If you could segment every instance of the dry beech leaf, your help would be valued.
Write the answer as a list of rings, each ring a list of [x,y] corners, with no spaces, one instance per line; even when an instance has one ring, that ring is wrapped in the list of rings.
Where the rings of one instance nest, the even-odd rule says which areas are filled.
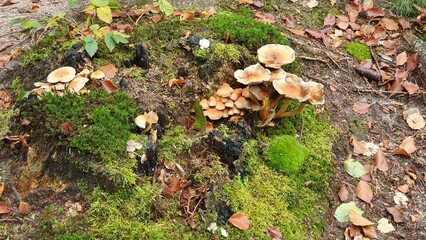
[[[368,164],[364,164],[363,166],[366,173],[367,174],[365,174],[359,178],[362,180],[368,182],[372,181],[372,175],[373,169],[374,169],[372,165]]]
[[[395,150],[393,153],[393,154],[398,155],[403,155],[409,157],[411,157],[411,153],[415,152],[417,149],[415,145],[415,140],[413,136],[408,136],[410,137],[405,138],[400,145],[399,149]]]
[[[360,141],[354,136],[351,137],[351,142],[353,146],[353,153],[355,156],[358,155],[363,155],[369,150],[365,147],[365,143],[364,143]]]
[[[354,11],[350,11],[349,13],[348,11],[349,22],[355,23],[357,18],[359,14],[358,12]]]
[[[363,226],[362,229],[365,236],[366,237],[372,239],[377,239],[378,237],[376,232],[373,226]]]
[[[404,193],[408,193],[409,191],[409,185],[408,184],[404,184],[402,185],[397,188],[400,192]]]
[[[368,9],[366,12],[367,17],[370,18],[384,17],[385,16],[385,12],[382,9],[375,7]]]
[[[420,220],[421,214],[419,211],[415,210],[410,214],[411,220],[413,222],[418,222]]]
[[[362,8],[365,12],[366,11],[374,7],[374,0],[364,0],[362,4]]]
[[[329,14],[324,18],[324,22],[323,26],[332,26],[336,23],[335,16],[333,14]]]
[[[162,16],[160,15],[154,15],[156,16],[152,16],[151,19],[152,22],[157,23],[161,21],[162,20]]]
[[[413,71],[417,68],[419,61],[419,55],[415,54],[413,54],[409,56],[407,60],[407,68],[406,68],[408,72],[412,72]]]
[[[255,14],[256,20],[269,24],[271,24],[275,23],[275,17],[271,14],[262,12],[258,12]]]
[[[1,201],[0,202],[0,214],[6,214],[10,212],[10,205],[8,203]]]
[[[346,21],[338,21],[336,25],[338,25],[336,26],[343,30],[347,29],[349,26],[348,22]]]
[[[396,56],[396,65],[399,66],[404,65],[406,62],[408,58],[407,55],[408,54],[404,51],[402,52]]]
[[[293,29],[288,29],[288,31],[289,31],[296,35],[303,36],[305,35],[305,30]]]
[[[380,232],[384,233],[388,233],[394,231],[395,231],[395,229],[391,223],[389,223],[389,220],[385,218],[381,218],[378,222],[378,224],[377,228]]]
[[[194,12],[183,12],[180,16],[180,21],[184,21],[189,22],[193,20],[195,16]]]
[[[1,198],[5,189],[5,184],[1,183],[0,184],[0,198]]]
[[[250,222],[247,216],[243,213],[238,212],[238,213],[233,214],[228,220],[230,224],[242,230],[246,230],[249,228],[250,224]]]
[[[105,75],[105,79],[111,79],[115,77],[117,71],[116,67],[112,64],[108,64],[110,65],[106,65],[99,68],[98,70],[102,71]]]
[[[25,202],[20,202],[19,207],[19,209],[20,213],[28,215],[26,214],[29,214],[31,212],[31,208],[29,204]]]
[[[384,154],[380,149],[374,156],[374,164],[375,168],[376,168],[380,171],[384,172],[388,170],[389,168],[388,163]]]
[[[109,93],[111,93],[117,90],[118,88],[109,80],[104,80],[100,81],[104,89]]]
[[[370,204],[373,197],[373,193],[371,188],[368,184],[368,183],[362,180],[360,180],[355,189],[355,195],[362,200]]]
[[[348,195],[349,193],[345,185],[342,184],[339,190],[338,194],[340,201],[344,202],[348,200]]]
[[[266,232],[269,237],[273,240],[281,240],[282,238],[282,234],[276,229],[272,227],[266,227]]]
[[[411,128],[415,130],[419,130],[425,127],[425,121],[418,108],[409,108],[403,112],[403,115],[405,120],[409,126]]]
[[[404,19],[400,18],[399,20],[398,18],[398,23],[400,24],[403,29],[409,29],[410,27],[410,22]]]
[[[399,223],[404,222],[403,218],[403,214],[402,210],[397,207],[387,207],[386,210],[392,215],[393,219],[396,223]]]
[[[185,80],[180,78],[176,78],[169,80],[167,84],[166,85],[169,85],[167,86],[172,87],[176,85],[180,85],[185,84]],[[162,84],[164,85],[166,84]]]
[[[353,210],[349,210],[349,216],[350,220],[354,225],[359,226],[369,226],[374,224],[374,223],[365,218],[358,214],[354,211]]]
[[[316,39],[321,39],[323,35],[322,33],[316,30],[309,29],[305,29],[305,32],[310,36]]]
[[[387,18],[382,18],[380,22],[381,25],[388,30],[393,31],[399,30],[399,26],[397,22],[391,19]]]
[[[353,107],[353,111],[359,114],[364,114],[368,113],[369,109],[371,105],[369,104],[357,101],[357,102],[354,103]]]
[[[344,233],[346,237],[346,239],[351,239],[357,236],[361,235],[361,227],[353,225],[350,226],[346,228]]]
[[[415,93],[419,90],[419,86],[415,84],[410,82],[405,81],[400,85],[405,89],[406,89],[409,94],[410,95]]]

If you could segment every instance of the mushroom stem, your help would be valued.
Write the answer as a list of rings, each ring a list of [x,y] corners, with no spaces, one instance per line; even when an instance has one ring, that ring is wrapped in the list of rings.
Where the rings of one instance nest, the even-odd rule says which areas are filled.
[[[274,119],[288,117],[294,116],[301,112],[302,112],[302,111],[305,107],[308,104],[306,103],[301,103],[301,104],[298,109],[288,112],[283,113],[280,115],[278,115],[278,112],[275,116]]]
[[[285,112],[288,108],[291,103],[291,99],[287,98],[286,98],[281,108],[275,115],[273,119],[281,118],[284,113],[285,115]]]
[[[270,107],[275,109],[278,104],[282,99],[283,97],[284,99],[284,95],[279,95],[272,103]]]
[[[151,128],[152,127],[152,123],[149,121],[147,121],[148,125],[145,129],[146,130],[142,131],[142,134],[144,134],[148,132]]]

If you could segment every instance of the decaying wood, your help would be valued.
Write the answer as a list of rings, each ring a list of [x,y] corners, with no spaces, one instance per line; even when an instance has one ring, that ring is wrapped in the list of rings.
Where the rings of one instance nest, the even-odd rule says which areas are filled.
[[[425,42],[416,36],[411,32],[407,31],[403,33],[403,35],[404,39],[408,42],[412,49],[418,54],[420,58],[419,61],[420,65],[419,67],[422,73],[423,77],[425,77],[426,79],[426,42]]]

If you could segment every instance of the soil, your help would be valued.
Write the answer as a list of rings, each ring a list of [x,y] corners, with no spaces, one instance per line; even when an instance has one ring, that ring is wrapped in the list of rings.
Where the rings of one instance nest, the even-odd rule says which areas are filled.
[[[385,234],[379,233],[379,239],[426,239],[426,220],[425,216],[426,202],[426,186],[424,178],[426,161],[426,130],[412,130],[406,123],[403,117],[403,110],[412,107],[417,107],[424,116],[426,112],[426,95],[424,91],[426,87],[426,81],[419,70],[414,71],[410,80],[421,88],[418,93],[410,95],[405,93],[393,94],[386,91],[384,87],[360,77],[352,68],[358,63],[341,48],[334,49],[325,47],[323,43],[317,40],[298,36],[284,30],[286,26],[281,22],[277,22],[278,28],[282,29],[297,52],[300,63],[303,67],[302,77],[308,80],[312,80],[324,84],[326,95],[326,106],[324,111],[328,111],[337,134],[333,149],[334,155],[335,176],[333,180],[333,194],[330,198],[330,208],[327,214],[329,226],[327,230],[328,239],[344,239],[343,232],[346,226],[339,223],[333,216],[335,209],[342,203],[336,193],[343,184],[349,189],[349,201],[353,201],[366,212],[364,216],[368,216],[369,220],[377,222],[382,218],[393,219],[385,208],[395,206],[393,198],[399,187],[407,182],[408,172],[415,173],[417,177],[411,187],[410,191],[406,194],[409,200],[407,205],[403,207],[403,222],[397,223],[391,221],[397,231]],[[350,139],[353,135],[362,140],[380,145],[386,155],[390,168],[387,172],[375,171],[369,183],[375,193],[371,206],[357,198],[354,193],[358,180],[348,175],[343,168],[343,162],[353,153]],[[19,26],[6,24],[9,20],[19,17],[35,19],[66,11],[66,1],[42,0],[40,10],[33,12],[29,12],[31,1],[18,1],[10,6],[0,7],[0,14],[2,18],[0,26],[0,46],[10,43],[13,45],[1,54],[8,53],[16,48],[30,46],[31,42],[26,35],[19,33]],[[391,154],[406,136],[415,136],[417,149],[411,158]],[[211,1],[184,1],[176,0],[170,2],[178,8],[183,9],[203,8],[212,5]],[[353,104],[358,101],[364,102],[371,105],[368,113],[362,115],[355,113],[352,109]],[[0,85],[7,85],[5,76],[17,67],[13,61],[0,70]],[[410,47],[401,36],[399,41],[398,52],[404,51],[412,52]],[[373,157],[355,156],[357,160],[364,164],[374,164]],[[414,221],[410,218],[417,211],[421,215],[419,220]],[[64,201],[72,196],[67,194],[66,198],[53,198],[48,201]],[[301,25],[309,27],[308,23],[303,19]],[[272,9],[271,13],[275,15],[280,13]],[[1,156],[8,155],[3,148]],[[185,125],[185,119],[177,120]],[[139,101],[143,103],[144,99],[140,97]],[[143,98],[154,98],[152,95]],[[1,169],[3,173],[9,170]],[[386,6],[380,2],[381,6]]]

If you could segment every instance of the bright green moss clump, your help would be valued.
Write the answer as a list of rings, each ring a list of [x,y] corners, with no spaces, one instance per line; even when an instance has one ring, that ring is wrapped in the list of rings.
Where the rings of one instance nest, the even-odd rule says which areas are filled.
[[[358,42],[352,42],[345,45],[344,46],[344,47],[348,53],[354,57],[357,61],[361,61],[367,59],[371,59],[371,55],[369,46],[366,45]]]
[[[246,47],[251,50],[255,50],[264,45],[271,43],[288,45],[288,40],[281,35],[280,31],[279,31],[271,25],[256,21],[251,17],[242,16],[235,13],[218,13],[207,20],[206,24],[207,28],[211,30],[215,33],[215,37],[223,39],[225,38],[225,33],[228,32],[231,40],[245,46]]]
[[[309,150],[305,147],[297,142],[297,141],[294,137],[287,135],[282,135],[274,138],[269,145],[267,149],[266,153],[269,159],[270,166],[280,172],[288,174],[294,174],[298,172],[301,165],[302,165],[309,153]]]
[[[209,61],[213,62],[226,61],[236,63],[238,62],[241,55],[239,50],[233,45],[231,44],[213,43],[211,47],[207,49],[203,49],[197,48],[193,50],[193,54],[197,59],[198,60],[202,62]]]

